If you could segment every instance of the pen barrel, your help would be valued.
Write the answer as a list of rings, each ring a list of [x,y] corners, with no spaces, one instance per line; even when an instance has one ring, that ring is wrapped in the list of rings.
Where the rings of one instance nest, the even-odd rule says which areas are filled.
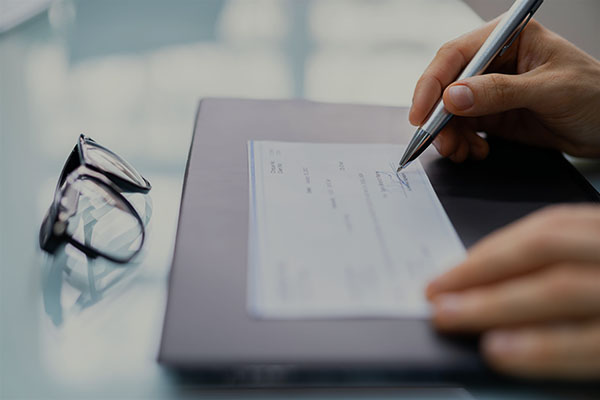
[[[501,19],[480,48],[459,76],[456,81],[482,74],[487,68],[492,61],[502,50],[506,44],[519,30],[528,20],[528,15],[532,13],[537,9],[543,0],[517,0],[505,14]],[[443,129],[453,116],[445,108],[441,98],[431,112],[426,121],[420,128],[434,137]]]
[[[482,74],[497,55],[498,55],[505,45],[526,21],[528,16],[539,4],[541,0],[517,0],[500,20],[494,29],[469,63],[457,79],[457,81],[463,79],[473,76]]]
[[[433,110],[430,115],[425,122],[420,128],[428,133],[433,137],[437,136],[437,135],[445,126],[451,119],[453,115],[446,110],[442,98],[435,105]]]

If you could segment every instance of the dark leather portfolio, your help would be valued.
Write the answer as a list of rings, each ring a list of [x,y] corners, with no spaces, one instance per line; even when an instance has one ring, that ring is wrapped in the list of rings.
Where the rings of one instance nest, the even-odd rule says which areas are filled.
[[[247,312],[248,185],[247,140],[275,140],[309,142],[407,143],[414,131],[407,121],[407,108],[316,103],[302,100],[279,100],[204,99],[200,104],[186,172],[159,361],[178,370],[198,372],[207,379],[226,382],[250,381],[269,382],[353,381],[358,378],[406,379],[476,374],[486,370],[478,354],[475,338],[449,337],[437,335],[427,320],[394,318],[355,318],[323,320],[262,320],[254,318]],[[491,152],[486,160],[455,164],[438,156],[434,149],[427,150],[420,159],[443,206],[465,246],[469,247],[484,235],[549,204],[599,201],[598,193],[559,152],[490,140]]]

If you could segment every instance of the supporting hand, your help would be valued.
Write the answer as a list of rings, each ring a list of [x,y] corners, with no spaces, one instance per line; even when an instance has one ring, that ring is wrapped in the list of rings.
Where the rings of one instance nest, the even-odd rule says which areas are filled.
[[[470,249],[466,261],[429,284],[427,293],[434,306],[434,323],[439,329],[455,332],[483,332],[482,349],[491,365],[507,373],[526,376],[580,378],[600,378],[600,206],[561,206],[542,210],[490,235]]]

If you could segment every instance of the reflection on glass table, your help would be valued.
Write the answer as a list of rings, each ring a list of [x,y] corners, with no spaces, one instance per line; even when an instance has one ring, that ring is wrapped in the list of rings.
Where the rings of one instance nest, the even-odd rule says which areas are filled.
[[[61,244],[53,256],[48,256],[43,265],[43,290],[44,310],[56,326],[62,324],[65,314],[75,314],[105,298],[115,288],[124,287],[129,278],[134,275],[146,255],[143,251],[127,264],[121,264],[98,258],[90,257],[70,244]],[[73,234],[86,245],[102,249],[109,254],[125,256],[138,247],[141,240],[142,232],[136,221],[121,216],[122,212],[106,203],[97,208],[98,199],[81,195],[79,202],[81,212],[72,217],[77,220]],[[145,229],[148,229],[152,212],[152,199],[149,195],[133,194],[127,197],[140,211]]]
[[[125,264],[88,256],[72,245],[62,243],[53,255],[46,258],[43,267],[43,294],[44,310],[57,327],[62,324],[66,314],[76,314],[100,301],[117,288],[126,286],[130,278],[134,276],[145,256],[145,252],[138,253],[134,259]],[[133,218],[123,218],[123,212],[107,203],[102,204],[99,199],[84,195],[79,195],[79,211],[72,217],[74,221],[68,226],[74,226],[72,235],[88,247],[101,248],[103,252],[121,257],[126,256],[139,247],[143,231]],[[152,212],[152,201],[150,195],[132,194],[127,196],[141,216],[144,228],[148,231]]]

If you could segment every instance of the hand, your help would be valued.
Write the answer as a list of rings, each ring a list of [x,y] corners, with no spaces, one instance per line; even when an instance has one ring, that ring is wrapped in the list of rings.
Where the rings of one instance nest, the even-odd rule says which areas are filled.
[[[456,162],[462,162],[468,157],[484,159],[489,151],[488,143],[475,133],[482,132],[530,144],[558,149],[574,156],[589,157],[600,156],[600,62],[532,20],[504,55],[495,59],[486,72],[495,72],[462,80],[447,87],[459,74],[480,47],[497,23],[498,18],[480,28],[446,44],[441,48],[416,85],[409,120],[414,125],[421,125],[442,93],[445,108],[456,116],[438,136],[434,143],[440,154]]]
[[[429,284],[427,294],[434,306],[434,323],[439,329],[456,332],[483,332],[481,345],[483,353],[493,367],[510,374],[534,377],[600,378],[600,205],[553,207],[537,212],[490,235],[470,249],[466,261]]]

